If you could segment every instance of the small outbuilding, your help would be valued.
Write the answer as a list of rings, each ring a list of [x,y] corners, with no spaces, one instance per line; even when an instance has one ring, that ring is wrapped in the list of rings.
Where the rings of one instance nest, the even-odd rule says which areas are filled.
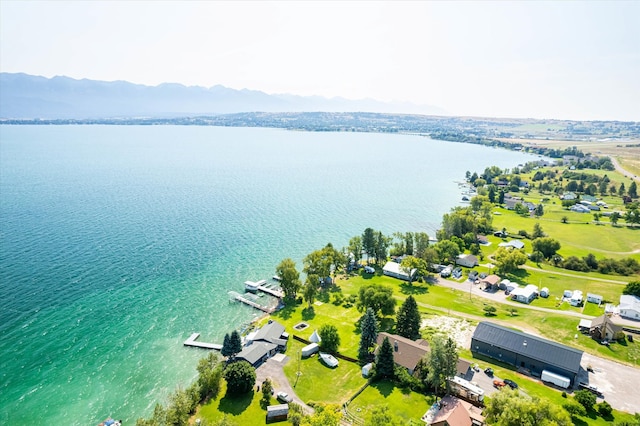
[[[603,300],[603,296],[597,294],[587,293],[587,302],[594,303],[599,305]]]
[[[547,287],[543,287],[540,291],[540,297],[546,298],[549,297],[549,289]]]
[[[583,302],[583,295],[582,291],[578,290],[574,290],[569,301],[571,306],[581,306]]]
[[[273,422],[284,421],[288,419],[289,408],[289,404],[279,404],[275,405],[271,405],[267,407],[266,422],[268,423]]]
[[[319,345],[316,343],[312,343],[302,348],[301,352],[301,356],[304,357],[308,357],[319,351]]]
[[[366,378],[367,377],[368,377],[371,372],[373,365],[372,363],[368,363],[363,366],[361,372],[362,370],[362,376]]]

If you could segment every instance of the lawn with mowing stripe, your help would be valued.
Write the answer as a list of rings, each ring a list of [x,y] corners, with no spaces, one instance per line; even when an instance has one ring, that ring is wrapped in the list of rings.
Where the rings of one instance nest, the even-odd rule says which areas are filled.
[[[284,371],[290,383],[299,397],[306,403],[317,402],[341,404],[345,402],[351,397],[366,383],[366,379],[362,377],[361,369],[359,364],[339,359],[339,365],[334,368],[329,368],[321,362],[317,354],[305,359],[300,359],[300,351],[305,344],[291,340],[286,353],[292,358],[284,367]],[[298,370],[301,374],[298,377]]]
[[[407,425],[423,425],[420,419],[425,413],[435,400],[434,396],[421,394],[398,388],[395,384],[386,380],[373,383],[369,386],[359,395],[352,401],[348,408],[349,412],[367,421],[373,409],[385,406],[389,407],[389,412],[401,419],[401,423]]]

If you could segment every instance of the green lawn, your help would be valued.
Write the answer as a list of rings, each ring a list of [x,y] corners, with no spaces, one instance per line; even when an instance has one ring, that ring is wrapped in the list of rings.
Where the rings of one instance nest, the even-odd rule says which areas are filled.
[[[231,398],[225,395],[226,389],[226,384],[223,379],[219,398],[209,401],[199,407],[193,419],[199,418],[205,420],[210,424],[225,417],[239,425],[266,425],[266,409],[263,410],[260,405],[260,401],[263,393],[254,391],[245,395]]]
[[[287,352],[292,359],[284,366],[284,371],[290,383],[294,388],[297,395],[306,403],[317,402],[341,404],[345,402],[351,397],[366,383],[366,379],[362,377],[360,365],[339,359],[339,365],[333,369],[326,366],[322,363],[317,355],[299,361],[298,353],[304,345],[297,341],[290,341]],[[301,374],[297,379],[298,367]]]
[[[366,421],[374,409],[383,406],[387,406],[390,412],[401,419],[402,424],[413,424],[418,425],[423,424],[420,419],[434,402],[435,397],[431,395],[425,395],[401,389],[395,386],[392,382],[386,381],[380,381],[370,385],[359,395],[352,401],[348,408],[350,413],[365,420]]]

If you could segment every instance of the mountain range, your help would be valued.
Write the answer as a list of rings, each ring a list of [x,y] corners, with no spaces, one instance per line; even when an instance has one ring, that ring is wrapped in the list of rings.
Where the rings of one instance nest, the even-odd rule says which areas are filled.
[[[79,80],[63,76],[49,78],[21,73],[0,73],[0,119],[73,119],[131,117],[176,117],[226,114],[242,112],[300,112],[304,111],[347,112],[365,111],[370,112],[420,114],[447,114],[443,109],[434,106],[403,103],[383,102],[371,99],[351,100],[339,97],[301,96],[286,94],[269,94],[260,91],[244,89],[238,90],[219,85],[208,88],[197,86],[186,86],[174,83],[166,83],[155,86],[140,85],[124,81],[103,81],[83,79]]]

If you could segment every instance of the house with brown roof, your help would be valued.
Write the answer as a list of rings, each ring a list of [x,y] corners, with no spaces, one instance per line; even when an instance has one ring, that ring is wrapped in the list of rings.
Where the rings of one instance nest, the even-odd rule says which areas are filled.
[[[612,318],[605,314],[593,319],[590,326],[589,331],[590,336],[595,340],[600,341],[607,340],[612,341],[617,332],[623,331],[622,326],[614,323]]]
[[[480,280],[480,284],[484,285],[484,289],[485,288],[489,290],[498,289],[499,283],[502,279],[498,276],[492,274]]]
[[[415,341],[396,335],[384,332],[380,332],[377,338],[377,344],[379,348],[386,336],[394,350],[394,359],[395,363],[407,369],[409,374],[413,374],[416,367],[421,358],[429,352],[430,348],[429,343],[423,339],[419,339]],[[459,359],[457,365],[457,375],[464,378],[469,379],[473,374],[470,361]]]
[[[485,424],[485,419],[482,415],[482,410],[465,401],[452,396],[445,396],[439,401],[440,408],[433,418],[429,425],[434,426],[481,426]]]

